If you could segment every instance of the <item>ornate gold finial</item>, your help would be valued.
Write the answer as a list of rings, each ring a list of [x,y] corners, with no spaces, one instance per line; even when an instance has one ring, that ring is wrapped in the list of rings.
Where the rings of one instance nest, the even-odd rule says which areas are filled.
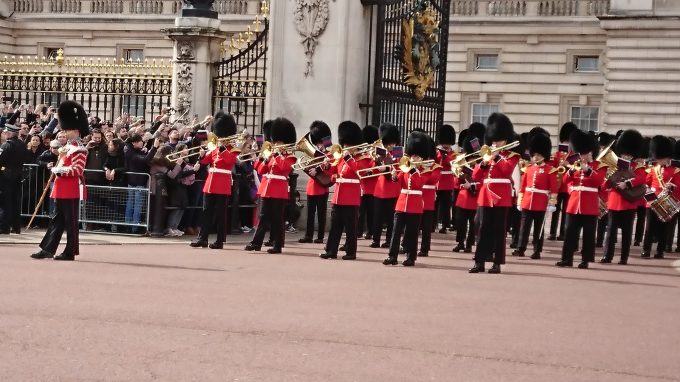
[[[57,51],[57,55],[55,59],[55,61],[59,67],[63,65],[65,60],[64,57],[64,50],[61,48],[60,47]]]
[[[267,1],[265,0],[263,0],[261,4],[262,4],[260,10],[264,18],[267,18],[268,16],[269,10],[269,6]]]
[[[262,23],[260,19],[260,15],[258,14],[257,13],[256,18],[253,24],[255,25],[255,33],[258,33],[260,31],[260,27],[261,23]]]

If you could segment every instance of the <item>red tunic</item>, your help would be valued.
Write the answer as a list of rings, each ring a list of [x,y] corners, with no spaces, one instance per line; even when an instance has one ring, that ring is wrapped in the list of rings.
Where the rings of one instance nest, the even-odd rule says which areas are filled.
[[[616,185],[608,185],[611,189],[608,196],[607,203],[608,210],[615,211],[635,210],[640,204],[639,200],[631,202],[621,196],[620,192]],[[634,176],[628,183],[627,187],[631,188],[646,184],[647,179],[646,168],[642,165],[634,169]],[[645,198],[639,198],[643,200]]]
[[[365,160],[361,160],[361,155],[357,155],[346,161],[344,158],[339,159],[337,163],[331,167],[332,179],[336,183],[335,191],[332,198],[332,205],[358,206],[361,204],[361,184],[356,171],[369,167],[370,162]]]
[[[415,171],[413,174],[409,173],[398,172],[397,178],[397,182],[402,188],[398,197],[395,210],[398,212],[421,214],[423,213],[424,204],[422,192],[422,188],[424,184],[424,179],[419,172]]]
[[[436,185],[440,182],[441,178],[442,167],[435,164],[432,168],[421,173],[421,176],[424,184],[422,188],[423,193],[424,209],[426,211],[434,211],[435,207],[436,193],[437,189]]]
[[[274,154],[268,159],[270,160],[263,162],[267,172],[264,175],[268,180],[262,192],[261,197],[265,198],[280,199],[289,199],[289,187],[288,178],[297,159],[292,155],[278,155]]]
[[[399,183],[392,180],[390,173],[377,177],[377,180],[374,191],[374,197],[383,199],[387,199],[396,198],[400,195],[401,187]]]
[[[562,151],[556,151],[553,157],[552,163],[551,163],[553,167],[559,167],[563,160],[565,160],[569,155],[574,154],[570,152],[566,153]],[[568,193],[568,190],[566,185],[563,181],[559,188],[558,192],[561,193]]]
[[[558,190],[557,185],[557,171],[553,172],[554,167],[548,164],[543,164],[539,165],[533,164],[528,167],[526,171],[522,176],[520,186],[520,193],[522,194],[521,207],[523,210],[538,211],[546,211],[551,194],[556,194]]]
[[[563,176],[563,182],[567,185],[569,192],[569,197],[566,210],[567,213],[572,214],[599,216],[599,192],[605,180],[607,168],[603,167],[598,170],[599,162],[595,161],[588,164],[591,168],[587,175],[582,171],[572,171],[568,170]]]
[[[472,177],[474,181],[480,183],[480,188],[477,202],[479,207],[511,207],[513,202],[512,191],[512,175],[519,162],[520,157],[517,153],[502,152],[498,161],[493,159],[484,167],[481,163],[475,166]]]
[[[437,190],[443,191],[447,191],[454,190],[456,187],[455,177],[454,177],[451,166],[451,161],[455,160],[456,154],[452,151],[444,152],[441,150],[437,150],[436,157],[436,163],[442,167],[441,172],[441,177],[437,186]]]
[[[657,175],[657,169],[660,169],[661,173],[662,181],[666,184],[673,183],[676,187],[672,193],[676,198],[680,198],[680,169],[673,166],[665,166],[659,167],[657,164],[647,175],[647,185],[655,192],[657,196],[663,191],[663,186],[659,182],[659,178]]]
[[[265,163],[265,161],[260,161],[259,159],[254,162],[254,168],[261,177],[260,183],[257,192],[257,196],[261,196],[265,188],[266,189],[267,188],[268,178],[263,175],[267,174],[268,169]]]
[[[203,188],[203,192],[208,194],[231,195],[232,183],[232,171],[236,163],[238,154],[231,152],[231,147],[229,146],[221,153],[219,147],[214,149],[202,158],[199,162],[203,165],[210,165],[207,178]]]
[[[373,195],[378,179],[378,177],[373,177],[369,178],[360,179],[361,183],[362,195]],[[366,164],[361,164],[362,168],[366,168],[375,167],[375,162],[369,155],[365,155],[358,160],[360,161],[366,161]]]
[[[50,197],[54,199],[81,199],[80,185],[80,181],[83,177],[84,169],[87,159],[87,150],[77,142],[71,142],[65,148],[67,152],[56,166],[63,172],[56,176]],[[83,181],[83,200],[85,197],[85,184]]]
[[[476,210],[478,206],[477,203],[478,194],[477,191],[479,188],[480,183],[474,182],[472,178],[467,175],[463,175],[462,177],[457,179],[458,184],[470,183],[473,187],[466,189],[461,187],[456,200],[455,206],[463,209],[470,210]]]

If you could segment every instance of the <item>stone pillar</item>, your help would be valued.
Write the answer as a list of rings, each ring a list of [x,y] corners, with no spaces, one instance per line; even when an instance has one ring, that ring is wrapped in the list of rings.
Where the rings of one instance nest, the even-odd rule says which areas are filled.
[[[220,23],[218,19],[199,17],[177,17],[175,21],[175,27],[161,30],[174,42],[173,65],[172,105],[177,111],[178,116],[184,115],[183,119],[190,120],[196,113],[201,119],[208,115],[213,115],[212,105],[213,63],[221,57],[221,44],[226,38],[226,33],[219,30]]]

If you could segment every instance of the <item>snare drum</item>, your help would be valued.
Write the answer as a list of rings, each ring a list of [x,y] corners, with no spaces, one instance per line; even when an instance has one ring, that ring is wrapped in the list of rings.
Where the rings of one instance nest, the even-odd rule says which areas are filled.
[[[658,196],[658,198],[650,203],[650,207],[661,221],[665,222],[669,222],[673,217],[676,213],[680,212],[680,202],[671,194],[665,190]]]

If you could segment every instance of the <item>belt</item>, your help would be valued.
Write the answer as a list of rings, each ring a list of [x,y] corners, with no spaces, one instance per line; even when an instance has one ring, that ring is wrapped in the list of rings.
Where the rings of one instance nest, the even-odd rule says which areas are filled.
[[[336,183],[341,183],[356,184],[360,184],[360,180],[358,179],[339,178],[337,180],[336,178]]]
[[[288,181],[288,178],[284,176],[271,174],[265,174],[264,177],[266,177],[270,179],[274,179]]]
[[[504,184],[511,184],[511,183],[510,179],[502,178],[487,178],[482,182],[485,184],[491,184],[495,183]]]
[[[453,175],[453,171],[441,171],[440,174],[443,175]]]
[[[215,173],[231,174],[233,173],[229,170],[217,168],[211,167],[208,172]]]
[[[434,185],[426,185],[422,186],[423,189],[426,190],[424,189],[431,190],[435,190],[436,188],[436,186]]]
[[[539,189],[531,187],[527,187],[526,190],[527,192],[538,193],[548,195],[550,194],[550,191],[548,190]]]
[[[570,188],[572,192],[573,191],[590,192],[598,192],[600,191],[596,188],[583,186],[573,186]]]
[[[402,194],[411,195],[422,195],[422,191],[418,190],[412,190],[402,189],[401,192]]]

